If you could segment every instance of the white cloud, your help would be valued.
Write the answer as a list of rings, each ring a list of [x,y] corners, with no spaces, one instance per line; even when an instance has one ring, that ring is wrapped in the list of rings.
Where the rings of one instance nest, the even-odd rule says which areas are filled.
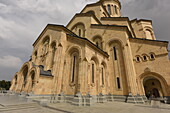
[[[6,5],[1,3],[0,4],[0,8],[5,7],[6,7]]]
[[[17,68],[21,66],[22,64],[22,62],[20,58],[13,56],[2,56],[4,57],[0,57],[0,64],[1,68],[3,65],[3,67],[12,68]]]

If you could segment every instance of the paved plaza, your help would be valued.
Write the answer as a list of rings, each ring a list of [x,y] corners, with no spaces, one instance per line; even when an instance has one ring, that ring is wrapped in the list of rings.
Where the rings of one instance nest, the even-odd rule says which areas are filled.
[[[79,107],[71,105],[67,103],[57,103],[53,104],[51,103],[46,105],[48,106],[44,107],[35,102],[29,102],[25,99],[17,96],[18,95],[0,95],[0,113],[170,113],[170,105],[165,104],[161,103],[160,106],[155,108],[148,104],[148,105],[137,104],[133,104],[118,102],[110,102],[102,104],[103,103],[98,103],[90,107]]]

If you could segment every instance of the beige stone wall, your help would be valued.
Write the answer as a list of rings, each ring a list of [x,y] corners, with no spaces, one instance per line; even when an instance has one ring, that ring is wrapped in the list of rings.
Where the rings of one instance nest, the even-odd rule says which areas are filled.
[[[141,38],[153,40],[156,40],[152,25],[152,22],[148,20],[132,20],[131,23],[132,26],[134,31],[137,38]]]
[[[130,22],[127,18],[117,19],[119,18],[114,18],[106,20],[102,19],[104,10],[102,6],[98,5],[91,6],[93,7],[88,6],[81,12],[84,13],[93,10],[98,20],[91,14],[76,14],[66,27],[54,25],[47,25],[47,26],[38,38],[33,45],[34,47],[32,55],[32,60],[24,64],[14,77],[12,83],[10,90],[18,92],[22,92],[23,91],[28,93],[32,92],[38,95],[42,95],[59,94],[63,92],[67,95],[74,95],[80,92],[85,96],[88,92],[92,95],[104,94],[123,95],[129,95],[130,92],[134,95],[140,94],[141,95],[145,95],[144,81],[151,80],[148,84],[154,80],[156,80],[160,82],[162,90],[158,90],[161,92],[161,96],[170,96],[170,70],[169,72],[170,63],[167,50],[168,42],[156,41],[153,30],[151,21],[141,20],[134,20]],[[42,75],[41,71],[47,71],[51,70],[52,76]],[[112,4],[120,5],[117,2],[105,1],[103,5]],[[129,38],[131,35],[140,38]],[[134,35],[132,30],[134,30],[135,35]],[[139,39],[144,38],[146,39]]]
[[[169,43],[164,42],[160,42],[143,40],[131,39],[130,44],[131,44],[133,56],[136,73],[136,77],[140,94],[144,95],[143,79],[149,77],[153,77],[157,79],[161,82],[162,87],[164,91],[164,96],[169,96],[170,94],[170,75],[169,77],[170,71],[169,69],[170,63],[168,56],[167,45]],[[155,57],[154,59],[151,59],[150,53],[154,53]],[[140,61],[138,62],[136,59],[138,55],[140,57]],[[145,61],[143,57],[145,54],[147,58],[147,60]]]

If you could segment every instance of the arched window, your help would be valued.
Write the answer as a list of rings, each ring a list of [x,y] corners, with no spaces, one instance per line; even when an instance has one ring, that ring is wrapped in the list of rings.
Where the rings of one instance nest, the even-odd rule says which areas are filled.
[[[76,78],[77,78],[79,70],[79,62],[78,57],[79,59],[79,54],[76,52],[74,52],[71,56],[71,82],[74,83]]]
[[[111,5],[107,5],[108,7],[108,12],[110,16],[111,14]]]
[[[32,82],[31,87],[33,88],[35,84],[35,73],[33,72],[31,76],[31,82],[32,80],[31,84]]]
[[[91,83],[94,84],[95,83],[95,79],[97,72],[98,59],[96,57],[92,57],[91,60]]]
[[[92,64],[92,83],[94,83],[95,70],[95,66],[93,62]]]
[[[95,14],[95,12],[91,10],[85,13],[96,15]]]
[[[146,55],[143,55],[143,60],[146,61],[148,60]]]
[[[74,25],[71,30],[76,34],[81,37],[85,37],[85,25],[82,23],[78,23]]]
[[[93,41],[96,45],[98,47],[101,49],[103,49],[102,38],[99,36],[95,36],[93,39]]]
[[[49,47],[49,41],[50,41],[49,37],[47,37],[43,40],[43,44],[42,51],[43,55],[46,55],[48,51]]]
[[[99,43],[97,42],[96,41],[96,46],[99,47]]]
[[[120,80],[119,76],[118,78],[117,76],[117,88],[120,89],[121,89]]]
[[[150,53],[150,58],[151,60],[155,60],[155,54],[154,53]]]
[[[34,54],[34,62],[37,58],[37,51],[35,51]]]
[[[51,67],[53,67],[54,63],[55,56],[56,50],[56,43],[54,41],[51,45],[52,54],[51,61]]]
[[[137,57],[137,62],[140,62],[140,57]]]
[[[81,34],[81,29],[79,29],[79,35],[81,38],[82,34],[81,36],[82,32]]]
[[[15,85],[17,85],[17,74],[15,77]]]
[[[115,14],[118,14],[117,7],[118,6],[114,5],[114,10]]]
[[[126,89],[127,87],[128,82],[127,81],[127,74],[124,72],[126,72],[125,69],[125,57],[124,59],[125,55],[124,57],[123,45],[122,45],[123,43],[118,40],[113,40],[108,43],[110,47],[110,49],[109,53],[112,59],[112,64],[114,64],[110,67],[113,69],[113,72],[110,73],[114,76],[115,84],[117,90]],[[128,91],[123,92],[126,93],[128,93]]]
[[[147,29],[145,30],[146,38],[149,39],[153,40],[154,38],[153,39],[153,34],[151,30]]]
[[[136,56],[136,62],[140,62],[141,60],[140,56]]]
[[[24,69],[22,73],[23,74],[23,78],[24,78],[23,82],[24,88],[26,86],[27,80],[28,71],[28,67],[26,67],[28,66],[24,67]]]
[[[113,47],[114,55],[114,60],[117,60],[117,51],[116,47]]]
[[[101,75],[102,81],[102,85],[106,84],[105,83],[105,78],[104,80],[105,76],[105,70],[103,66],[101,72],[102,70],[102,77]]]

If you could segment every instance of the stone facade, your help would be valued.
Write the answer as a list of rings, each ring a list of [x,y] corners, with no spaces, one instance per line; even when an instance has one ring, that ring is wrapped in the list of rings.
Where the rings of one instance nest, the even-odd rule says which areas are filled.
[[[24,92],[36,96],[49,96],[53,102],[71,102],[72,104],[81,105],[85,104],[90,105],[96,102],[116,101],[133,102],[137,103],[144,102],[150,97],[159,97],[166,98],[166,102],[168,103],[170,98],[170,61],[168,55],[168,42],[156,40],[152,26],[152,20],[137,19],[131,20],[127,17],[122,17],[120,12],[121,8],[121,3],[117,0],[101,0],[96,3],[87,5],[82,11],[74,16],[67,26],[48,24],[33,45],[33,49],[32,58],[22,66],[22,68],[14,76],[10,90],[19,93]]]

